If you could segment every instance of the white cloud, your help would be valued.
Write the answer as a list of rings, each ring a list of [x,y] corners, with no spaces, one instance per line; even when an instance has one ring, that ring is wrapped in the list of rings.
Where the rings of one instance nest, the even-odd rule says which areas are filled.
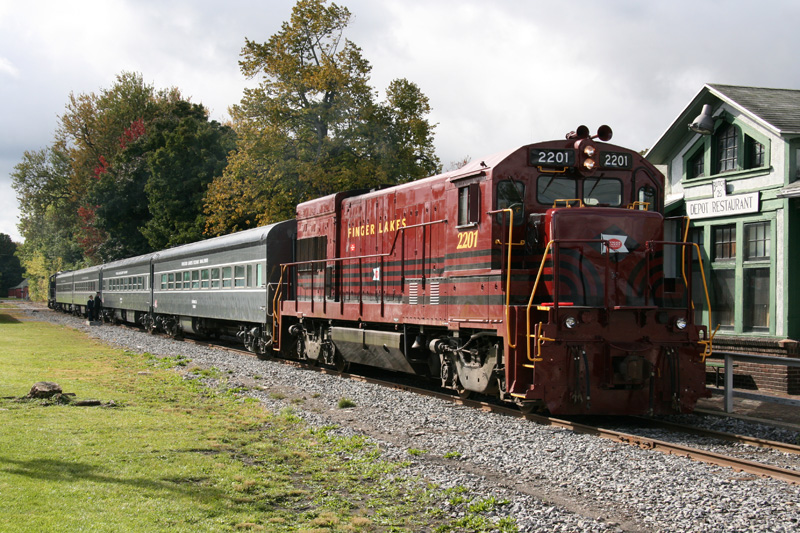
[[[20,77],[19,71],[13,63],[9,60],[3,57],[0,57],[0,75],[7,75],[15,79]]]

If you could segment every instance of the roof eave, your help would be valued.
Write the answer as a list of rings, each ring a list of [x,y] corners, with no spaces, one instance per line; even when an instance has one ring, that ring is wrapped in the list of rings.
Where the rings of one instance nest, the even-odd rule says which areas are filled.
[[[711,89],[707,83],[695,96],[692,100],[667,128],[652,146],[645,157],[649,161],[654,164],[664,164],[668,163],[668,156],[680,137],[688,135],[688,125],[693,117],[699,114],[703,104],[708,103]],[[680,124],[684,124],[687,130],[678,129]]]

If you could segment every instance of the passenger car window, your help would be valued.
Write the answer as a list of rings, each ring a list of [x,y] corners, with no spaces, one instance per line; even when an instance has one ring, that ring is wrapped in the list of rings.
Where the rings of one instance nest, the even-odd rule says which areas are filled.
[[[235,276],[234,277],[234,287],[245,287],[245,267],[242,265],[237,265],[234,269]]]

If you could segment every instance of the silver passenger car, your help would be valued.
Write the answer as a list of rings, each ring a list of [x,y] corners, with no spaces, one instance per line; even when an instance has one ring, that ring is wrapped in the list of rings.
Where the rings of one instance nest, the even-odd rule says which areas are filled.
[[[178,334],[182,331],[205,334],[235,333],[243,336],[248,349],[260,338],[269,343],[274,289],[280,275],[280,263],[292,262],[297,222],[289,220],[278,223],[169,249],[153,255],[153,310],[158,326],[172,334]],[[248,335],[253,337],[248,344]]]
[[[93,296],[100,290],[101,270],[100,265],[79,270],[62,272],[56,275],[56,307],[65,311],[80,315],[85,315],[89,296]]]
[[[102,266],[102,288],[103,308],[107,318],[116,321],[124,321],[142,324],[142,318],[150,313],[152,309],[152,262],[153,253],[107,263]]]

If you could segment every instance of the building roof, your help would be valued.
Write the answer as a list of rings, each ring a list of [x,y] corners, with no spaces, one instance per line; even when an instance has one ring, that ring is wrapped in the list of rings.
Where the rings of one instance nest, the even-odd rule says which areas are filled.
[[[752,87],[717,84],[706,84],[659,138],[647,154],[646,159],[655,164],[665,164],[676,145],[682,145],[682,140],[693,133],[689,132],[688,125],[701,112],[703,105],[709,104],[716,109],[721,101],[737,109],[779,136],[787,136],[800,134],[800,90]]]
[[[800,133],[800,90],[750,87],[715,84],[706,85],[725,99],[743,111],[748,112],[765,123],[771,125],[773,130],[780,134],[795,134]]]

